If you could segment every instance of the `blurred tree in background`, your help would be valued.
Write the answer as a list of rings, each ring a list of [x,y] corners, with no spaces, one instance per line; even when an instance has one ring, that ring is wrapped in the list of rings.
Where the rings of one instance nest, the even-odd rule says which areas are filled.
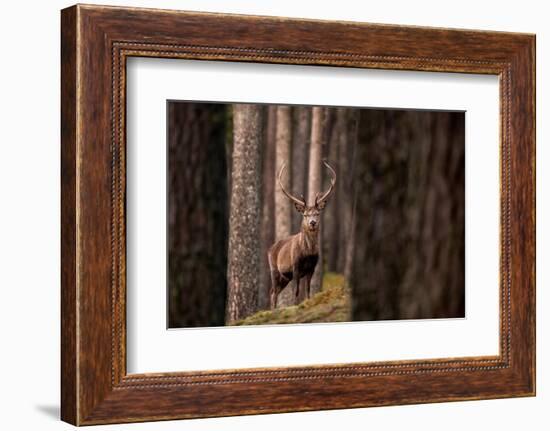
[[[276,175],[275,169],[276,143],[277,107],[273,105],[266,107],[264,118],[264,144],[262,150],[262,213],[260,240],[260,285],[258,289],[258,309],[265,309],[269,308],[269,288],[271,280],[266,250],[275,242],[275,201],[274,197],[275,185],[274,179]]]
[[[215,326],[224,324],[227,289],[227,261],[228,211],[227,174],[225,150],[226,106],[217,104],[187,103],[169,102],[168,107],[168,259],[169,327]]]
[[[288,189],[292,183],[292,167],[293,163],[292,156],[292,108],[289,106],[277,106],[276,111],[276,140],[275,163],[275,173],[278,173],[284,164],[287,168],[287,174],[281,180],[285,189]],[[274,242],[286,238],[292,234],[292,221],[294,208],[290,201],[281,190],[274,175],[271,181],[274,185],[275,215],[274,214],[275,235]],[[295,285],[291,282],[279,297],[278,307],[285,307],[293,304],[295,293],[294,289]],[[264,256],[267,252],[267,248],[263,254]],[[273,244],[267,244],[268,248]]]
[[[354,259],[350,283],[352,287],[353,320],[415,319],[464,316],[465,256],[465,186],[464,113],[365,109],[360,111],[360,131],[354,180],[356,194]]]

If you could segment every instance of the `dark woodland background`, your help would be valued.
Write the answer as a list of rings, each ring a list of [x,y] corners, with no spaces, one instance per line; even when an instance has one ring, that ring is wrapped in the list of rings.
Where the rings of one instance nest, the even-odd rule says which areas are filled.
[[[464,113],[453,112],[261,105],[168,102],[168,252],[169,328],[251,324],[464,317],[465,258],[465,196]],[[320,260],[312,284],[313,298],[296,306],[292,306],[293,282],[281,293],[279,309],[269,312],[269,272],[266,254],[269,246],[279,239],[300,231],[301,216],[276,186],[276,173],[283,162],[288,166],[283,184],[296,195],[304,194],[309,200],[317,191],[328,188],[328,173],[321,165],[325,158],[337,172],[336,187],[322,216]]]

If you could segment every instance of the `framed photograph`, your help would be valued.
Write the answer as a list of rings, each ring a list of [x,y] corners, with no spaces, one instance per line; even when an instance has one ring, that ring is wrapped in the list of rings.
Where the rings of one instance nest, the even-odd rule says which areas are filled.
[[[62,347],[61,416],[65,422],[82,425],[528,396],[535,395],[535,35],[82,5],[62,10],[61,40],[62,60]]]

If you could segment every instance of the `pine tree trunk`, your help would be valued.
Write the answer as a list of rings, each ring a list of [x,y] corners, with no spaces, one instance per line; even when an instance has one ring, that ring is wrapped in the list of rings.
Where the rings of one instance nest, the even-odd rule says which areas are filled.
[[[292,183],[291,147],[292,131],[292,112],[290,106],[277,106],[277,113],[276,142],[276,173],[272,180],[275,185],[275,233],[276,241],[283,239],[291,235],[291,214],[292,208],[291,201],[284,194],[278,185],[276,176],[284,163],[286,167],[285,172],[281,180],[285,189],[289,190]],[[282,291],[278,298],[278,307],[285,307],[294,304],[294,283],[289,283],[286,288]]]
[[[312,111],[312,119],[308,179],[308,195],[307,197],[308,205],[314,205],[317,193],[321,191],[322,183],[322,170],[323,146],[326,136],[326,108],[320,107],[314,107]],[[323,244],[319,243],[319,258],[311,283],[310,289],[311,295],[318,293],[322,287],[323,261]],[[323,221],[321,222],[318,234],[320,239],[322,237]]]
[[[225,149],[225,106],[215,104],[170,102],[168,108],[168,237],[169,327],[223,326],[225,319],[227,256],[227,206],[228,202]]]
[[[359,110],[347,108],[344,120],[345,133],[340,141],[338,162],[339,170],[342,174],[339,178],[338,198],[339,226],[338,240],[339,244],[338,249],[339,251],[337,264],[338,272],[343,273],[347,281],[349,281],[353,257],[353,250],[355,246],[354,223],[355,190],[353,181],[355,168],[355,153],[357,144],[358,136]]]
[[[276,142],[276,173],[272,179],[275,185],[275,236],[277,241],[288,237],[291,233],[291,202],[284,194],[278,185],[276,176],[284,164],[286,167],[285,172],[281,179],[282,184],[287,190],[290,189],[292,171],[291,160],[291,108],[287,106],[277,106],[277,113]]]
[[[328,161],[335,169],[337,174],[342,173],[338,178],[335,193],[330,197],[330,202],[324,212],[322,225],[323,231],[323,248],[327,271],[340,272],[343,270],[338,266],[341,242],[339,237],[341,220],[340,217],[340,203],[343,198],[341,183],[342,175],[346,175],[347,170],[340,161],[341,145],[347,145],[347,132],[346,127],[347,108],[331,108],[331,113],[334,121],[330,131],[329,138],[327,142],[328,150]],[[325,176],[325,182],[324,187],[327,188],[330,178]]]
[[[464,219],[465,215],[464,200],[464,117],[455,113],[439,112],[425,118],[419,113],[414,113],[410,126],[414,133],[425,136],[425,146],[411,146],[409,153],[412,166],[421,165],[420,176],[418,170],[409,169],[407,198],[408,216],[408,255],[417,257],[412,259],[404,275],[400,294],[401,298],[399,309],[401,318],[452,317],[464,317],[464,285],[465,281],[464,266]],[[424,295],[418,296],[418,286],[424,286]]]
[[[355,219],[355,237],[361,239],[355,244],[351,283],[353,294],[353,320],[412,319],[447,317],[459,317],[464,315],[464,114],[442,112],[361,110],[360,143],[357,147],[355,181],[358,192]]]
[[[261,147],[263,135],[262,124],[262,116],[263,108],[258,105],[234,104],[233,111],[234,138],[233,143],[231,203],[229,221],[228,283],[229,287],[226,317],[227,324],[246,317],[257,311],[258,291],[260,283],[260,239],[261,195]]]
[[[269,309],[269,292],[271,281],[269,266],[267,256],[267,252],[269,248],[275,241],[275,214],[274,210],[275,206],[274,196],[275,184],[273,180],[276,174],[275,167],[276,133],[276,118],[277,106],[268,106],[265,118],[265,134],[262,158],[262,175],[263,179],[262,184],[263,191],[262,195],[261,252],[260,256],[261,266],[261,284],[259,292],[258,301],[259,309]]]
[[[407,176],[406,164],[408,159],[405,150],[409,142],[402,142],[389,128],[398,126],[398,111],[361,110],[360,144],[357,149],[357,166],[355,180],[358,192],[355,221],[355,236],[360,239],[355,248],[352,276],[350,281],[353,296],[352,307],[353,320],[389,320],[399,318],[399,289],[403,274],[403,265],[407,264],[403,257],[405,217],[403,206]]]
[[[306,196],[307,186],[308,157],[309,153],[309,144],[311,136],[311,107],[296,107],[294,111],[293,144],[292,142],[292,190],[296,196],[302,195]],[[292,217],[292,233],[298,232],[301,227],[302,218],[296,212]]]

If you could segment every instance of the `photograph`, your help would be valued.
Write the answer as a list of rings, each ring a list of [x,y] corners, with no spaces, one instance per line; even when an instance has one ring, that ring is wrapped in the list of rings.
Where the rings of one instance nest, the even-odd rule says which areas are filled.
[[[414,319],[465,318],[465,113],[461,111],[409,110],[387,108],[226,103],[168,100],[167,105],[167,267],[168,328],[188,328],[251,325],[303,324]]]

